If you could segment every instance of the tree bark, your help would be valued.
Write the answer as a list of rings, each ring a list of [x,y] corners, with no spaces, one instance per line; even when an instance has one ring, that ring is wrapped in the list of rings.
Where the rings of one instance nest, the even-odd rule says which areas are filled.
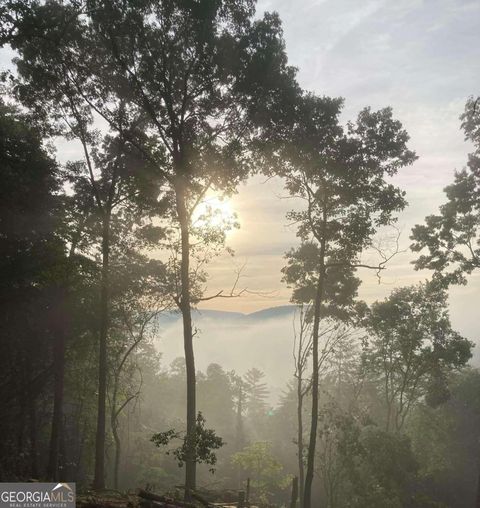
[[[93,489],[100,490],[105,488],[105,447],[106,415],[107,368],[107,344],[109,324],[109,295],[110,291],[109,276],[110,230],[111,210],[107,210],[104,215],[102,229],[102,260],[101,283],[100,308],[99,362],[98,395],[97,427],[96,432],[95,461],[95,472],[93,484]]]
[[[236,451],[242,451],[244,444],[243,419],[242,412],[243,414],[243,388],[240,382],[239,384],[237,405],[236,412]]]
[[[476,499],[475,508],[480,508],[480,473],[478,474],[477,485],[477,492]]]
[[[307,467],[305,476],[304,499],[303,508],[311,508],[312,496],[312,487],[314,472],[315,453],[316,447],[318,419],[319,405],[319,331],[321,308],[323,300],[325,277],[325,240],[322,240],[320,247],[319,270],[319,277],[316,290],[314,310],[314,320],[312,334],[312,406],[310,436],[307,460]]]
[[[292,490],[291,495],[290,508],[296,508],[297,504],[298,496],[299,493],[298,488],[298,484],[299,480],[298,477],[294,477],[292,481]]]
[[[115,443],[114,469],[113,473],[114,475],[114,490],[118,490],[119,485],[118,481],[119,477],[120,459],[121,455],[121,443],[117,428],[115,426],[112,430]]]
[[[70,290],[70,278],[72,265],[72,261],[76,252],[77,245],[81,236],[85,222],[84,220],[81,224],[72,242],[65,268],[65,275],[62,286],[59,291],[58,314],[55,323],[55,339],[53,356],[54,374],[54,402],[49,450],[49,458],[47,466],[47,479],[54,481],[60,481],[59,470],[61,466],[60,445],[63,434],[63,416],[64,394],[65,362],[66,343],[70,327],[69,317],[70,313],[67,306]]]
[[[303,396],[304,398],[302,377],[300,373],[297,380],[297,424],[298,428],[297,441],[298,467],[299,471],[298,484],[298,490],[300,505],[300,507],[303,507],[304,495],[304,485],[305,477],[303,455],[304,444],[303,441]]]
[[[28,401],[29,409],[29,426],[30,448],[30,472],[31,478],[38,479],[38,460],[37,437],[37,420],[36,399],[35,388],[31,387]],[[29,373],[29,378],[31,374],[31,369]],[[31,385],[31,379],[29,379]]]
[[[54,482],[60,480],[59,474],[60,460],[60,445],[63,423],[64,378],[65,376],[65,358],[66,336],[66,327],[65,322],[67,314],[65,307],[66,291],[62,291],[60,296],[58,321],[56,329],[54,348],[54,402],[49,450],[49,458],[47,468],[47,478]]]
[[[182,314],[185,358],[187,383],[187,423],[186,446],[186,456],[185,465],[186,469],[185,482],[185,501],[191,501],[191,491],[196,489],[196,379],[193,343],[193,336],[191,312],[190,277],[189,269],[190,255],[189,220],[186,202],[186,186],[184,180],[180,178],[176,187],[176,205],[181,234],[181,265],[180,269],[181,291],[179,306]]]
[[[236,430],[235,447],[235,451],[238,452],[242,450],[244,446],[243,418],[242,414],[243,410],[243,388],[242,381],[238,381],[238,396],[236,412]],[[243,483],[241,469],[239,465],[236,466],[237,487],[240,489]]]

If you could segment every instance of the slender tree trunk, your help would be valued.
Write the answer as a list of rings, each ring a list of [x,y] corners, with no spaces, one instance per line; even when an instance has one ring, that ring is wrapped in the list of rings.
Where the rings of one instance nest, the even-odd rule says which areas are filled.
[[[390,402],[387,401],[387,410],[386,423],[386,427],[385,429],[387,433],[390,431],[391,415],[391,411],[392,407],[390,403]]]
[[[63,416],[64,383],[65,371],[65,353],[66,333],[65,320],[67,315],[59,315],[59,325],[56,330],[54,348],[54,402],[49,450],[49,458],[47,468],[47,478],[52,481],[60,481],[59,472],[60,462],[59,455],[62,430]],[[62,302],[60,302],[60,314],[66,311]],[[65,291],[60,297],[64,300],[67,296]]]
[[[105,488],[105,467],[106,411],[107,371],[107,344],[109,324],[109,264],[110,242],[110,226],[111,210],[107,210],[103,218],[102,239],[102,261],[101,284],[100,309],[99,363],[98,396],[97,428],[96,433],[95,460],[95,472],[93,484],[94,489],[100,490]]]
[[[193,336],[191,312],[190,285],[190,270],[189,266],[190,258],[189,219],[187,211],[185,185],[183,178],[178,182],[176,189],[176,204],[181,233],[181,288],[180,309],[182,314],[187,384],[187,430],[186,441],[187,447],[185,464],[186,468],[185,485],[185,497],[186,501],[191,501],[191,491],[196,488],[196,379],[193,343]]]
[[[25,436],[27,413],[28,385],[27,362],[25,356],[21,359],[20,388],[18,394],[19,411],[18,418],[16,422],[16,444],[17,450],[16,473],[18,477],[22,477],[26,475],[25,466],[25,462],[23,458],[25,454]],[[25,350],[22,355],[26,355]]]
[[[76,464],[74,472],[74,477],[76,481],[80,481],[84,477],[83,468],[83,453],[84,451],[86,438],[88,430],[88,424],[86,416],[82,422],[82,426],[80,429],[80,422],[79,425],[79,434],[78,447],[76,457]]]
[[[304,495],[304,483],[305,479],[303,455],[304,444],[303,439],[303,386],[302,377],[300,373],[297,380],[297,428],[298,432],[297,437],[297,443],[298,465],[299,472],[298,483],[298,490],[300,505],[300,507],[303,507]]]
[[[115,443],[114,469],[113,471],[114,481],[114,489],[118,490],[119,482],[118,483],[119,477],[120,462],[121,454],[121,443],[117,428],[116,426],[111,428],[112,430]]]
[[[305,476],[304,499],[304,503],[303,508],[311,508],[312,504],[312,486],[314,474],[314,467],[316,446],[319,405],[319,331],[321,308],[323,299],[325,278],[325,241],[323,240],[320,247],[319,272],[319,277],[316,290],[314,312],[314,320],[312,334],[312,361],[313,365],[312,378],[312,406],[310,435],[307,459],[307,467]]]
[[[60,463],[59,471],[61,472],[61,476],[64,481],[68,481],[69,476],[68,460],[67,449],[66,434],[65,430],[66,426],[65,417],[63,414],[63,418],[61,426],[60,441],[59,451]]]
[[[240,381],[238,384],[239,389],[238,393],[238,397],[236,413],[236,440],[235,447],[237,452],[242,450],[244,445],[243,424],[243,419],[242,415],[243,407],[243,389],[242,384]],[[242,483],[242,479],[241,468],[237,464],[236,469],[237,485],[240,490]]]
[[[30,370],[29,375],[29,379],[30,391],[28,403],[29,407],[28,409],[29,413],[29,426],[30,448],[30,472],[31,478],[38,479],[38,461],[37,438],[37,422],[36,399],[35,387],[33,387],[31,383]]]
[[[477,485],[477,492],[476,499],[475,508],[480,508],[480,473],[478,474]]]
[[[124,363],[122,361],[120,367],[115,374],[114,378],[112,400],[111,402],[110,423],[115,444],[114,456],[113,479],[114,489],[118,490],[118,482],[119,470],[121,451],[121,445],[120,438],[118,432],[118,424],[117,401],[117,397],[121,367]]]
[[[297,504],[298,496],[299,492],[298,488],[298,484],[299,480],[298,477],[294,477],[292,481],[292,490],[291,495],[290,508],[296,508]]]
[[[118,431],[118,422],[119,410],[117,413],[117,397],[119,381],[119,375],[120,369],[115,375],[114,381],[113,392],[111,407],[110,422],[115,444],[114,466],[113,471],[113,476],[114,488],[118,491],[118,482],[120,462],[121,452],[121,444],[120,437]]]
[[[243,409],[243,387],[239,384],[238,398],[236,412],[236,451],[242,450],[244,445],[243,424],[243,415],[242,417]]]
[[[70,329],[69,315],[70,315],[67,305],[70,289],[70,277],[72,265],[72,261],[76,252],[77,245],[81,237],[86,220],[81,223],[70,247],[67,263],[65,269],[65,277],[59,293],[58,315],[56,320],[54,350],[53,352],[54,368],[54,402],[49,450],[49,457],[47,467],[47,479],[54,481],[60,481],[59,470],[61,463],[64,458],[60,456],[60,444],[63,434],[63,416],[64,394],[65,362],[65,357],[67,337]]]

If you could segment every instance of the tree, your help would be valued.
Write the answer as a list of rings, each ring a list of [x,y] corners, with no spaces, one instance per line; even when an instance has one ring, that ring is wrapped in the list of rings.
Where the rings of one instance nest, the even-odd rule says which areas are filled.
[[[198,405],[205,417],[209,422],[229,444],[234,435],[233,431],[234,417],[233,388],[231,384],[231,377],[219,364],[213,363],[207,367],[204,377],[199,378],[198,387],[199,396]]]
[[[356,416],[341,410],[333,400],[324,403],[319,413],[319,435],[318,470],[322,483],[326,506],[331,507],[341,506],[345,499],[351,498],[351,492],[349,492],[349,477],[354,476],[355,464],[358,460],[361,453],[360,437],[361,433],[361,427]]]
[[[83,254],[88,235],[86,231],[92,218],[89,199],[84,195],[75,195],[71,196],[63,196],[63,206],[62,223],[59,228],[64,239],[69,247],[67,256],[61,268],[58,282],[59,288],[59,299],[60,305],[55,333],[53,361],[54,375],[54,399],[47,471],[47,478],[56,481],[60,480],[60,471],[63,467],[64,459],[60,453],[60,448],[63,437],[64,399],[66,359],[66,350],[72,327],[73,314],[72,310],[73,304],[80,290],[84,288],[86,281],[81,281],[79,276],[84,275],[85,265],[89,264]],[[68,174],[68,170],[63,173],[64,181],[69,181]],[[94,269],[91,265],[87,271]]]
[[[304,399],[310,390],[311,386],[309,381],[304,379],[304,377],[308,364],[308,360],[311,354],[312,345],[311,328],[311,309],[302,305],[298,305],[298,331],[296,325],[297,315],[294,316],[294,343],[293,354],[295,365],[295,370],[294,375],[296,379],[297,413],[297,445],[298,467],[299,474],[298,478],[299,484],[299,498],[300,506],[303,507],[304,483],[304,428],[303,423]]]
[[[403,506],[429,506],[426,504],[416,504],[413,499],[412,490],[418,469],[418,465],[407,436],[400,434],[392,434],[380,429],[368,416],[342,410],[333,398],[322,407],[320,414],[318,467],[323,489],[322,495],[325,505],[331,508],[350,506],[359,508],[378,507],[399,508]]]
[[[431,215],[425,218],[425,225],[417,225],[413,228],[411,238],[414,242],[411,247],[414,252],[422,253],[415,262],[415,269],[429,269],[434,271],[436,277],[448,284],[453,283],[466,283],[465,277],[480,267],[480,98],[475,99],[470,98],[461,117],[465,138],[473,143],[475,151],[469,155],[467,167],[460,171],[455,173],[454,182],[444,189],[448,201],[441,206],[439,215]]]
[[[480,113],[479,98],[471,97],[466,104],[464,112],[460,118],[466,139],[474,144],[474,151],[469,156],[466,168],[455,173],[454,182],[444,189],[448,201],[441,206],[439,215],[431,215],[425,218],[425,224],[415,226],[412,231],[412,251],[421,253],[415,263],[415,269],[422,269],[426,268],[434,271],[434,277],[446,284],[466,284],[466,276],[480,267]],[[479,475],[476,506],[480,508],[480,477]]]
[[[296,392],[297,404],[297,449],[299,476],[299,492],[300,506],[303,506],[305,469],[304,423],[303,425],[304,400],[311,390],[311,379],[304,378],[312,351],[312,306],[299,304],[298,329],[294,329],[294,348],[293,352],[295,363]],[[318,363],[319,374],[327,375],[333,358],[339,356],[338,351],[345,343],[350,334],[349,328],[340,321],[324,319],[322,328],[319,333],[319,340],[322,344],[319,354]]]
[[[254,488],[259,501],[267,503],[276,490],[286,488],[290,483],[290,477],[285,475],[281,463],[272,455],[271,446],[268,442],[255,442],[239,452],[235,453],[232,457],[232,462],[240,467],[248,477],[252,479],[251,485]]]
[[[471,355],[472,344],[452,329],[448,315],[447,294],[433,282],[394,290],[390,296],[382,302],[373,303],[365,323],[371,335],[365,350],[365,358],[368,368],[377,374],[379,384],[382,388],[386,406],[385,428],[387,432],[393,430],[397,432],[401,430],[411,409],[420,398],[425,396],[430,404],[437,405],[443,402],[448,395],[446,381],[449,371],[465,365]]]
[[[367,108],[360,113],[356,122],[342,127],[339,122],[342,100],[321,98],[305,94],[299,102],[293,127],[286,143],[281,144],[273,156],[267,156],[272,171],[285,177],[289,193],[302,199],[306,206],[304,210],[290,212],[289,218],[298,228],[301,245],[287,254],[288,265],[284,268],[285,281],[294,287],[292,301],[311,303],[313,308],[312,343],[312,404],[310,438],[305,479],[304,507],[310,508],[317,434],[319,377],[319,340],[321,320],[330,315],[347,318],[353,302],[359,282],[353,275],[357,268],[375,269],[378,274],[384,267],[390,256],[382,252],[382,262],[372,266],[361,262],[360,254],[372,245],[374,235],[380,227],[392,224],[395,213],[406,205],[403,192],[387,182],[386,178],[395,174],[402,167],[415,161],[415,154],[407,149],[408,136],[398,121],[394,120],[390,109],[373,112]]]
[[[196,418],[195,449],[195,455],[197,463],[204,463],[210,466],[211,473],[215,471],[214,467],[217,461],[217,457],[215,451],[224,445],[222,438],[216,435],[215,430],[205,428],[205,419],[200,411]],[[169,430],[154,434],[150,440],[158,447],[166,446],[173,440],[181,440],[181,445],[167,451],[166,453],[174,456],[180,468],[186,463],[188,451],[188,438],[186,433],[179,432],[174,429]]]
[[[411,486],[418,470],[418,464],[411,448],[410,440],[402,434],[393,434],[377,429],[373,425],[365,428],[360,438],[361,451],[360,455],[361,461],[356,474],[353,476],[355,505],[361,508],[371,507],[376,508],[400,508],[410,503],[415,506],[411,490]],[[426,506],[423,502],[419,506]]]
[[[110,321],[110,256],[112,237],[112,215],[120,208],[125,208],[125,201],[131,199],[134,192],[131,182],[127,182],[132,163],[137,166],[142,164],[141,159],[132,160],[133,151],[126,153],[126,141],[120,132],[116,138],[109,136],[102,137],[93,127],[93,108],[83,99],[84,88],[78,89],[72,82],[68,70],[68,62],[72,55],[72,45],[80,43],[80,27],[73,22],[79,13],[71,6],[61,7],[53,2],[46,5],[29,5],[19,2],[11,7],[11,12],[20,11],[22,15],[12,27],[12,31],[8,40],[21,56],[17,63],[19,78],[14,81],[14,92],[20,101],[34,112],[35,116],[50,123],[49,134],[63,135],[68,139],[78,140],[83,151],[84,161],[70,164],[72,184],[90,209],[83,212],[94,217],[100,224],[102,270],[101,274],[99,316],[99,368],[98,413],[96,447],[96,470],[94,483],[97,488],[104,488],[104,476],[108,350],[107,346]],[[52,447],[49,469],[51,478],[57,477],[58,432],[56,428],[61,418],[61,397],[59,392],[52,434]],[[123,129],[125,123],[125,109],[120,101],[116,103],[117,120]],[[65,346],[59,343],[57,359],[59,373],[64,363]],[[68,35],[64,30],[67,24],[69,30]],[[44,37],[43,28],[48,35]]]
[[[58,372],[51,365],[51,336],[56,336],[62,324],[62,275],[66,262],[67,245],[61,234],[62,214],[59,168],[50,151],[45,147],[41,126],[35,126],[30,117],[0,101],[0,165],[2,169],[0,192],[0,290],[2,382],[1,397],[3,405],[13,407],[3,422],[1,450],[2,456],[14,455],[16,463],[4,473],[16,477],[26,475],[37,478],[40,473],[37,454],[37,400],[45,390],[52,373],[57,380]],[[10,440],[16,435],[15,444]]]
[[[242,377],[233,372],[230,375],[230,376],[233,393],[233,401],[235,405],[235,450],[240,451],[245,446],[244,421],[244,416],[246,393],[246,387],[245,382]]]
[[[119,418],[131,402],[140,396],[142,384],[142,375],[136,360],[136,354],[142,345],[150,339],[155,332],[154,321],[160,312],[164,311],[168,304],[169,298],[164,292],[164,288],[157,284],[158,275],[165,269],[162,263],[149,260],[141,255],[123,251],[120,255],[114,257],[115,270],[112,318],[112,334],[115,339],[111,354],[112,375],[113,379],[111,391],[110,410],[110,422],[115,444],[115,450],[113,474],[114,489],[118,489],[118,485],[122,446],[119,430]]]
[[[263,381],[265,374],[257,368],[250,368],[244,376],[244,388],[246,396],[246,408],[249,419],[256,425],[262,420],[266,412],[266,399],[268,395],[268,390],[267,385]]]
[[[187,432],[192,445],[186,459],[186,493],[195,486],[194,436],[196,425],[195,372],[191,307],[193,303],[190,288],[190,222],[194,209],[210,188],[231,191],[248,170],[245,147],[256,126],[268,123],[268,115],[276,106],[284,88],[293,88],[294,70],[287,66],[280,24],[277,15],[268,15],[254,21],[254,2],[250,0],[239,2],[208,2],[197,5],[190,2],[126,2],[92,0],[87,2],[53,3],[33,7],[33,11],[44,11],[39,31],[32,35],[32,11],[27,9],[19,28],[11,30],[14,43],[26,36],[35,44],[40,40],[50,63],[63,71],[66,85],[73,88],[91,108],[132,145],[142,149],[167,184],[172,207],[171,217],[178,224],[181,234],[181,296],[177,302],[183,318],[185,355],[187,367]],[[126,115],[119,115],[119,103],[125,106]],[[130,120],[128,128],[122,123],[123,117]]]
[[[478,442],[480,423],[480,375],[479,370],[469,367],[451,373],[448,380],[451,395],[446,403],[434,408],[420,402],[413,410],[405,430],[412,442],[412,447],[419,463],[419,474],[422,481],[422,492],[447,506],[459,508],[463,505],[475,506],[475,499],[477,483]],[[457,495],[462,492],[461,498]]]

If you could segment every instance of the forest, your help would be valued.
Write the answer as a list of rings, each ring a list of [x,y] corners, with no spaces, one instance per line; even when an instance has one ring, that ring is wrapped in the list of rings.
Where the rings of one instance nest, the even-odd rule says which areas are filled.
[[[451,323],[449,295],[458,287],[472,287],[480,268],[480,100],[478,89],[469,91],[456,125],[469,145],[461,168],[453,168],[439,207],[431,209],[407,232],[398,225],[410,197],[397,178],[419,161],[414,141],[390,104],[378,109],[367,104],[350,118],[346,99],[310,90],[300,83],[298,68],[290,63],[280,14],[257,8],[255,0],[1,0],[0,5],[0,45],[15,57],[0,73],[0,482],[75,482],[79,507],[234,506],[308,508],[480,508],[480,371],[474,359],[476,336],[466,336]],[[275,275],[289,294],[285,303],[288,366],[277,364],[282,392],[275,398],[271,379],[254,361],[237,370],[212,360],[200,368],[196,360],[208,338],[200,317],[202,310],[264,297],[268,308],[268,288],[250,289],[241,263],[228,275],[229,287],[216,283],[215,260],[236,256],[228,241],[242,225],[242,217],[229,212],[228,202],[254,177],[280,182],[289,211],[274,220],[294,230],[294,240],[281,256],[283,268]],[[407,249],[412,260],[407,269],[413,277],[386,287],[387,296],[366,301],[361,290],[366,276],[383,285],[389,267]],[[162,342],[167,323],[174,322],[181,357],[166,359]],[[229,320],[214,347],[235,355]],[[268,340],[273,355],[276,337],[257,335],[251,343],[249,358],[255,358],[256,345]],[[254,237],[255,244],[267,249],[271,238]]]

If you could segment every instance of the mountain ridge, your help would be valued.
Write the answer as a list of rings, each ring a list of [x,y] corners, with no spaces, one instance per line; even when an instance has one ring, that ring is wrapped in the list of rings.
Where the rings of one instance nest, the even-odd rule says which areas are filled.
[[[296,305],[281,305],[279,306],[269,307],[252,312],[246,313],[231,311],[225,311],[214,309],[192,309],[192,317],[220,319],[225,318],[237,320],[259,320],[276,318],[286,316],[294,312]],[[160,313],[158,317],[159,322],[171,322],[180,319],[181,313],[176,310],[174,311],[168,311]]]

